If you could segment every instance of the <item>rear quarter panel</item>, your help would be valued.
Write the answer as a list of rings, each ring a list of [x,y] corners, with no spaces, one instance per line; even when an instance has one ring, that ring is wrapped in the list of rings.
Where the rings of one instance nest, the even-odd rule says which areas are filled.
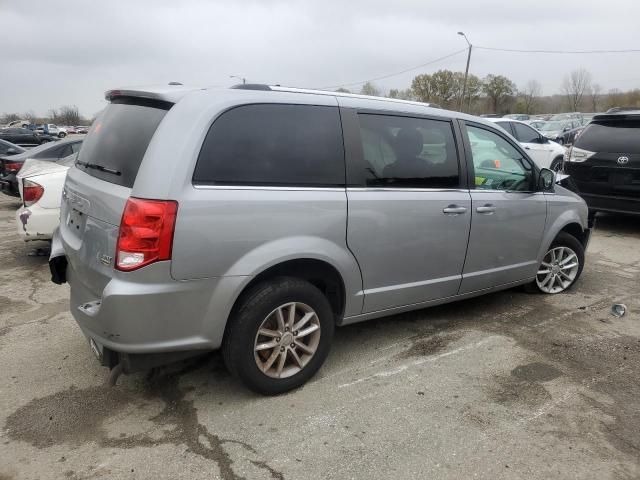
[[[335,97],[322,95],[304,95],[288,92],[223,89],[197,91],[187,95],[170,110],[159,126],[147,150],[132,190],[133,197],[176,200],[179,204],[173,245],[171,273],[176,280],[189,280],[220,277],[252,277],[272,266],[287,260],[305,258],[323,260],[335,267],[342,277],[346,288],[345,316],[360,313],[362,305],[362,283],[357,262],[346,246],[347,202],[345,188],[322,189],[217,187],[213,188],[196,188],[192,183],[193,173],[203,141],[213,122],[228,109],[245,104],[275,103],[338,106]]]
[[[330,264],[341,274],[346,290],[345,316],[360,313],[362,305],[361,291],[362,285],[358,266],[346,243],[347,203],[345,189],[327,189],[311,190],[194,188],[182,197],[176,226],[172,259],[172,277],[184,280],[229,276],[233,277],[244,276],[251,278],[272,266],[292,259],[309,258],[323,261]]]

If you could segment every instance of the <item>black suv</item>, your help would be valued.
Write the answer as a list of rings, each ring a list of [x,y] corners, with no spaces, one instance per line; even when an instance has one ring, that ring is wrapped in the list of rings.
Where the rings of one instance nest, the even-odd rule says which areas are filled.
[[[587,203],[592,214],[598,211],[608,212],[640,214],[640,110],[608,114],[596,115],[576,140],[574,145],[568,153],[564,166],[565,173],[571,176],[571,183]]]

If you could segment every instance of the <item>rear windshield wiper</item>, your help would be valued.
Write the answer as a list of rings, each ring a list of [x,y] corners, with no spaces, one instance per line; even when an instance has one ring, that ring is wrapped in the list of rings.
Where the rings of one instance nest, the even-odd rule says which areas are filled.
[[[96,169],[96,170],[108,173],[119,176],[121,175],[121,172],[117,170],[108,168],[101,165],[87,162],[77,161],[76,160],[76,164],[88,168]]]

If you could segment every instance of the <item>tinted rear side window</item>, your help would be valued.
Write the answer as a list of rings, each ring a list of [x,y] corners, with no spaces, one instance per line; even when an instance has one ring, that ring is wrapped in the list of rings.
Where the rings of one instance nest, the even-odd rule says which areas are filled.
[[[459,166],[455,141],[450,123],[445,121],[375,114],[359,114],[359,119],[364,165],[365,185],[375,187],[410,188],[451,188],[458,187],[460,182]]]
[[[140,101],[114,100],[97,118],[83,142],[76,166],[90,175],[108,182],[128,187],[132,187],[142,160],[153,135],[166,113],[170,105],[163,103],[158,106],[152,102]],[[109,170],[105,172],[102,168]]]
[[[627,153],[634,154],[640,153],[640,120],[627,120],[625,121],[599,123],[592,123],[587,126],[576,141],[575,146],[582,149],[595,152]]]
[[[341,186],[345,184],[344,156],[340,118],[337,107],[276,104],[257,104],[237,107],[222,114],[212,125],[204,141],[193,176],[194,183],[214,185],[321,186]]]

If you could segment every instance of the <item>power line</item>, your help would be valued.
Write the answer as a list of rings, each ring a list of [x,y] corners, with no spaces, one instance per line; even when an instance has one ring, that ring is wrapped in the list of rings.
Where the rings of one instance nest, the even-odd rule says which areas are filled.
[[[417,69],[422,68],[446,59],[467,51],[467,48],[459,50],[444,56],[430,61],[426,63],[397,72],[366,80],[362,81],[342,84],[322,87],[318,88],[321,90],[352,86],[380,80],[403,74]]]
[[[556,54],[595,54],[618,53],[636,53],[640,52],[640,49],[609,50],[580,50],[576,51],[562,50],[534,50],[512,49],[478,46],[474,45],[474,48],[478,49],[494,51],[498,51],[520,53],[533,53]]]

